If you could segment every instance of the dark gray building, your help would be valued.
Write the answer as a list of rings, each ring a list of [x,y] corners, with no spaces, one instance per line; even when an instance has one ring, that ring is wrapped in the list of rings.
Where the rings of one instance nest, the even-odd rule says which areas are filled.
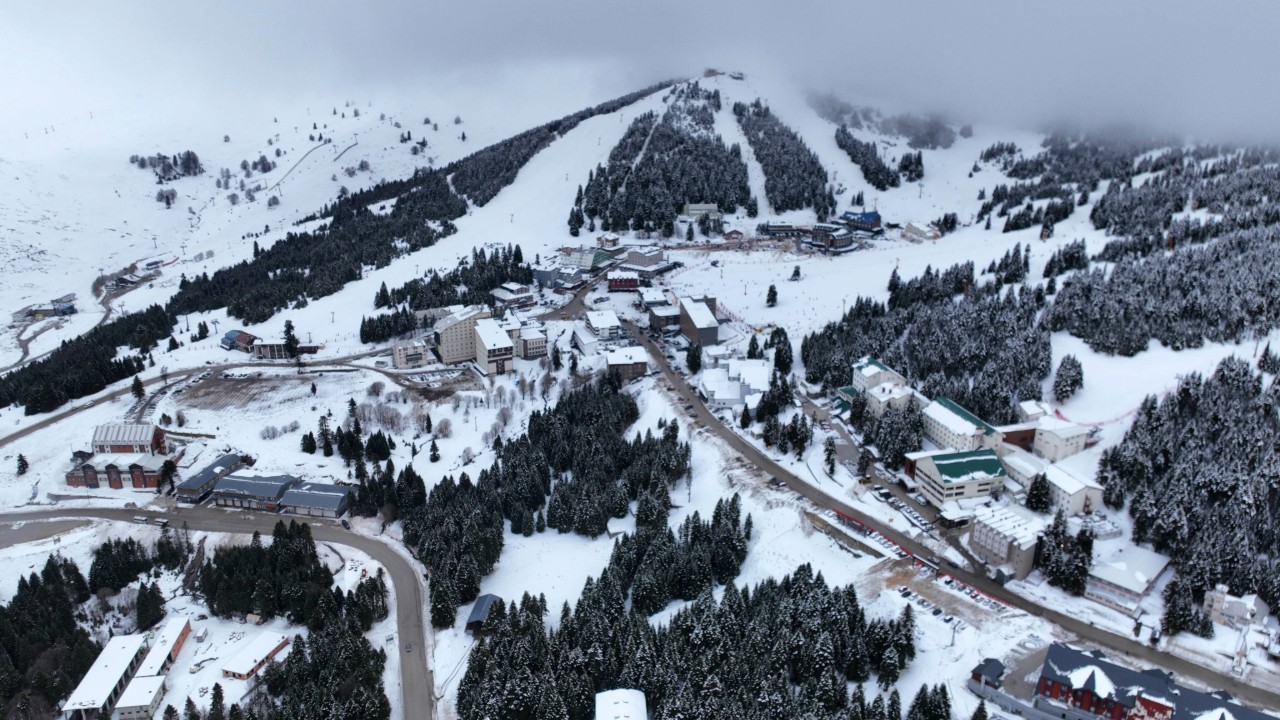
[[[247,477],[229,476],[219,480],[213,491],[214,502],[219,506],[274,511],[279,509],[280,502],[286,491],[300,484],[302,480],[292,476],[283,475],[264,477]]]
[[[199,472],[183,481],[176,486],[176,497],[179,502],[198,503],[205,499],[214,488],[218,481],[241,467],[242,463],[240,456],[228,454],[221,457]]]
[[[335,518],[342,516],[347,511],[353,489],[345,486],[317,483],[307,483],[288,489],[279,504],[283,512],[300,515]]]

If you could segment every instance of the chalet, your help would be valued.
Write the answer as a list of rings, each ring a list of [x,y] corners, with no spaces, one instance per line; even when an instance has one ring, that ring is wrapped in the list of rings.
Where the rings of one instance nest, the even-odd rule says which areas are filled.
[[[1049,484],[1051,501],[1055,509],[1060,509],[1068,516],[1091,512],[1102,507],[1102,487],[1092,478],[1082,478],[1057,465],[1048,465],[1044,470],[1044,475]]]
[[[92,444],[93,453],[128,453],[141,454],[146,453],[163,454],[167,452],[164,430],[155,425],[141,424],[109,423],[95,428]]]
[[[1177,684],[1169,674],[1154,668],[1140,671],[1111,663],[1101,651],[1082,651],[1057,642],[1050,645],[1042,665],[1032,700],[1034,708],[1045,714],[1077,720],[1092,718],[1099,720],[1273,720],[1270,715],[1236,704],[1226,692],[1203,693]]]
[[[465,624],[465,630],[477,636],[483,633],[485,621],[486,622],[493,604],[502,605],[503,601],[500,597],[492,594],[484,594],[477,598]]]
[[[306,483],[287,489],[278,504],[285,513],[318,517],[339,518],[347,511],[353,490],[349,487],[319,483]]]
[[[530,286],[514,282],[507,282],[489,292],[494,298],[495,304],[499,307],[514,307],[519,308],[533,306],[536,302],[536,295]]]
[[[847,225],[850,230],[868,233],[878,233],[882,232],[882,220],[881,216],[876,210],[860,212],[846,211],[841,216],[841,220]]]
[[[73,487],[100,488],[104,482],[109,488],[122,489],[127,481],[135,489],[160,487],[164,458],[156,455],[140,454],[142,455],[98,455],[89,460],[76,463],[65,475],[66,485]]]
[[[212,493],[216,506],[272,511],[277,511],[286,491],[300,484],[301,480],[292,476],[283,475],[260,477],[226,476],[217,482]]]
[[[1094,601],[1133,616],[1140,612],[1138,606],[1165,571],[1169,562],[1167,557],[1137,545],[1126,544],[1101,557],[1097,557],[1089,570],[1089,575],[1086,585],[1085,596]]]
[[[631,346],[612,350],[606,354],[607,371],[611,373],[618,372],[624,384],[634,379],[642,377],[648,373],[649,369],[647,352],[639,346]]]
[[[176,498],[179,502],[192,503],[199,503],[212,492],[217,482],[242,466],[242,460],[239,455],[228,454],[220,457],[204,469],[177,485],[176,490]]]
[[[597,237],[597,248],[606,250],[618,248],[620,245],[621,240],[618,235],[611,233],[607,233]]]
[[[225,350],[237,350],[247,353],[252,353],[253,344],[261,338],[237,329],[233,329],[225,333],[219,344]]]
[[[1033,447],[1033,451],[1051,462],[1057,462],[1084,449],[1089,436],[1090,429],[1053,416],[1045,416],[1038,420]]]
[[[638,273],[633,271],[619,270],[615,270],[607,273],[608,292],[633,292],[638,290],[640,285],[640,279]]]
[[[989,697],[993,691],[999,691],[1003,685],[1002,679],[1006,671],[1006,667],[999,660],[992,658],[986,658],[972,669],[967,685],[970,690],[981,697]]]
[[[263,632],[246,644],[222,666],[223,677],[245,680],[255,676],[264,666],[289,644],[288,636],[282,633],[270,632]]]
[[[1252,593],[1241,596],[1232,596],[1227,585],[1219,584],[1212,590],[1206,592],[1203,604],[1203,612],[1214,622],[1239,628],[1255,623],[1260,624],[1266,620],[1269,614],[1269,605],[1256,594]]]
[[[719,323],[715,315],[716,299],[711,297],[686,297],[679,300],[680,309],[679,324],[682,332],[691,343],[698,343],[705,347],[719,343]]]
[[[745,236],[743,232],[736,229],[727,231],[723,235],[723,240],[730,242],[742,242]]]

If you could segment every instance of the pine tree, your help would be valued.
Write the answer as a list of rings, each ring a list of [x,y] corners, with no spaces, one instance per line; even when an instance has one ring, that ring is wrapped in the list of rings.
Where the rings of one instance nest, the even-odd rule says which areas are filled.
[[[1269,342],[1265,347],[1257,363],[1258,369],[1263,372],[1273,375],[1280,374],[1280,357],[1276,353],[1272,353]]]
[[[756,359],[762,357],[762,352],[760,348],[759,343],[755,334],[752,334],[748,346],[746,355],[747,359]]]
[[[440,453],[436,441],[432,439],[429,450],[429,461],[433,463],[440,461]]]
[[[299,341],[295,334],[293,324],[291,320],[286,320],[284,324],[284,343],[286,354],[291,359],[298,357]]]
[[[560,350],[558,346],[553,346],[551,355],[553,370],[558,371],[562,369],[562,359]]]
[[[777,306],[777,291],[775,285],[771,284],[767,290],[766,301],[766,306],[771,308]]]
[[[702,347],[700,343],[695,342],[690,344],[686,350],[686,361],[690,374],[696,374],[701,370],[702,364]]]
[[[27,473],[29,466],[28,460],[25,457],[25,455],[20,453],[17,458],[17,475],[21,476]]]
[[[1083,385],[1083,371],[1080,362],[1072,355],[1065,355],[1060,363],[1053,382],[1053,388],[1055,399],[1059,402],[1063,402],[1075,394]]]
[[[1051,489],[1045,475],[1041,473],[1033,477],[1027,491],[1025,504],[1027,508],[1036,512],[1048,513],[1051,508]]]
[[[824,442],[824,458],[828,475],[834,475],[836,457],[837,453],[835,440],[833,436],[828,436]]]
[[[740,417],[740,428],[744,430],[749,429],[752,423],[752,417],[749,408],[744,403],[743,411]]]
[[[314,434],[309,432],[302,435],[301,440],[301,451],[309,454],[313,454],[317,451],[317,446]]]
[[[225,705],[224,692],[220,683],[215,683],[211,692],[211,703],[209,711],[206,716],[206,720],[225,720]]]
[[[988,720],[989,716],[985,704],[985,700],[980,699],[979,705],[971,717],[971,720]]]
[[[132,384],[131,389],[132,394],[137,400],[141,400],[145,395],[145,390],[143,384],[140,379],[140,376],[135,374]]]
[[[162,720],[179,720],[180,716],[179,712],[173,705],[169,704],[165,709],[162,716]]]
[[[801,274],[800,265],[795,265],[793,271],[790,277],[790,281],[799,281],[801,278]]]

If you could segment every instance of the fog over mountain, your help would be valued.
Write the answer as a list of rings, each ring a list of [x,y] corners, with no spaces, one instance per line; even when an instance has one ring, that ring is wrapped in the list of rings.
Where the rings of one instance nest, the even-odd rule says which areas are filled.
[[[290,97],[332,97],[334,91],[376,93],[457,82],[473,83],[481,93],[486,78],[528,75],[530,93],[548,81],[578,85],[585,99],[606,97],[664,77],[693,75],[706,66],[784,72],[816,90],[829,90],[854,102],[883,103],[917,111],[943,111],[957,120],[1025,125],[1061,121],[1088,124],[1126,122],[1207,138],[1276,141],[1280,98],[1268,88],[1280,51],[1271,36],[1280,8],[1258,0],[1212,5],[1188,2],[958,3],[713,2],[557,0],[538,3],[455,2],[451,3],[235,2],[212,6],[154,2],[114,4],[57,0],[9,6],[0,30],[8,71],[0,75],[6,109],[0,111],[0,129],[22,129],[95,101],[195,107],[233,101],[244,107]]]

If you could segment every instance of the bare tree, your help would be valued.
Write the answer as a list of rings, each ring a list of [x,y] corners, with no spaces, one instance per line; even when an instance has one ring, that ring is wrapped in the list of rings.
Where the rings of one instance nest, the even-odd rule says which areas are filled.
[[[461,453],[462,465],[468,465],[475,460],[475,452],[468,446],[463,449]]]
[[[381,381],[375,381],[368,388],[367,392],[370,397],[380,397],[385,389],[385,383]]]
[[[450,418],[443,418],[435,424],[435,433],[438,438],[445,439],[452,437],[452,424]]]

